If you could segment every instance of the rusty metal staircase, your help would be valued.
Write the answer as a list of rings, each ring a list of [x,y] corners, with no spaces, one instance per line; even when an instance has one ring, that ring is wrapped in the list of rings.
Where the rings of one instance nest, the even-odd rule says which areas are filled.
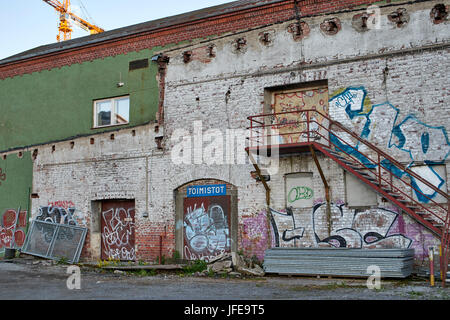
[[[293,155],[310,151],[317,165],[317,159],[313,150],[317,150],[340,165],[343,169],[352,174],[387,200],[398,207],[440,239],[441,243],[440,269],[441,273],[442,286],[445,287],[448,269],[450,245],[449,215],[450,209],[449,195],[374,145],[360,137],[337,121],[332,120],[329,116],[312,109],[287,112],[266,114],[247,117],[250,121],[250,128],[249,145],[247,149],[248,154],[260,154],[270,156],[276,151],[280,156]],[[431,197],[421,191],[413,180],[418,181],[446,201],[437,202]],[[421,195],[421,199],[427,199],[426,203],[420,202],[414,193]],[[360,152],[362,145],[365,152]]]

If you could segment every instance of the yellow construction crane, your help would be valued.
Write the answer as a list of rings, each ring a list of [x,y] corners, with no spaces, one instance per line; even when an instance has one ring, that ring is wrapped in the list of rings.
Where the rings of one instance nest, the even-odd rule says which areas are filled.
[[[100,33],[105,31],[103,29],[90,23],[79,17],[70,11],[70,0],[63,0],[62,2],[57,0],[42,0],[51,6],[59,13],[60,21],[58,29],[59,33],[57,36],[57,41],[66,40],[71,39],[71,35],[72,31],[70,20],[74,21],[78,26],[85,30],[90,32],[91,34],[95,34]]]

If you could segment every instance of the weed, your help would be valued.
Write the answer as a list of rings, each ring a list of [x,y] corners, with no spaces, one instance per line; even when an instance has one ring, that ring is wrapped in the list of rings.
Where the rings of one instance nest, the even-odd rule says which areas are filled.
[[[142,261],[144,260],[139,260],[138,263],[139,266],[143,266],[148,265],[148,262]]]
[[[334,290],[338,289],[357,288],[367,288],[366,286],[362,285],[349,285],[343,281],[341,282],[334,282],[329,284],[319,285],[313,285],[293,286],[289,287],[290,290],[297,291],[318,290]]]
[[[407,293],[411,296],[423,296],[423,293],[421,292],[414,291],[410,291]]]
[[[148,270],[142,269],[143,270],[139,270],[136,274],[139,276],[144,277],[151,276],[155,276],[157,274],[156,270],[152,269]]]
[[[181,260],[181,256],[180,253],[176,250],[175,250],[172,255],[172,259],[175,261],[179,260],[180,258]]]
[[[207,264],[205,261],[201,260],[196,260],[192,262],[191,262],[186,266],[183,269],[184,272],[190,274],[197,272],[201,272],[207,269]]]
[[[58,266],[59,264],[63,264],[65,265],[69,264],[68,258],[64,257],[59,257],[57,261]]]
[[[147,276],[147,271],[142,269],[143,270],[138,271],[137,274],[138,275],[143,277]]]

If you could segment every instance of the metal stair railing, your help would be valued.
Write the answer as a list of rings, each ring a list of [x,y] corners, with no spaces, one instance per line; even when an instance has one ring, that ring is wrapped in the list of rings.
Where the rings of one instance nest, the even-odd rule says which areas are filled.
[[[450,233],[449,229],[450,221],[450,210],[449,195],[371,143],[363,139],[337,121],[332,120],[329,116],[314,109],[301,110],[277,113],[264,114],[248,117],[250,123],[249,150],[268,147],[263,141],[273,141],[274,136],[281,140],[295,136],[297,141],[281,141],[280,145],[284,147],[289,146],[311,145],[337,162],[346,169],[401,208],[419,222],[441,237],[441,246],[443,253],[441,257],[441,270],[443,286],[445,285],[450,243]],[[404,176],[415,179],[446,199],[447,206],[437,202],[411,183],[403,178]],[[413,195],[407,192],[408,189],[421,195],[429,201],[427,205],[415,199]],[[336,132],[344,133],[354,140],[348,141]],[[370,151],[365,153],[359,150],[361,143]],[[402,183],[402,188],[395,186],[393,178]],[[283,115],[295,115],[294,119],[287,120]],[[284,128],[291,128],[286,132],[278,132]],[[326,119],[326,121],[317,122],[318,118]],[[324,126],[322,122],[328,122]],[[361,170],[367,170],[364,174]]]

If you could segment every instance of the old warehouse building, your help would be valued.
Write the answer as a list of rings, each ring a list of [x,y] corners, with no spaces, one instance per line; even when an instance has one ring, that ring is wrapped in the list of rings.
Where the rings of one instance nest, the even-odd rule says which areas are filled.
[[[438,247],[448,230],[449,124],[449,7],[446,1],[280,0],[244,0],[33,49],[0,61],[0,184],[1,246],[7,247],[13,233],[17,247],[23,244],[28,222],[57,208],[60,215],[89,230],[80,258],[85,260],[108,259],[153,261],[162,255],[168,257],[177,252],[186,260],[208,259],[224,252],[238,252],[264,260],[265,250],[275,247],[315,248],[319,247],[374,248],[414,248],[416,266],[426,265],[429,247]],[[12,231],[11,217],[20,210],[17,228]]]

